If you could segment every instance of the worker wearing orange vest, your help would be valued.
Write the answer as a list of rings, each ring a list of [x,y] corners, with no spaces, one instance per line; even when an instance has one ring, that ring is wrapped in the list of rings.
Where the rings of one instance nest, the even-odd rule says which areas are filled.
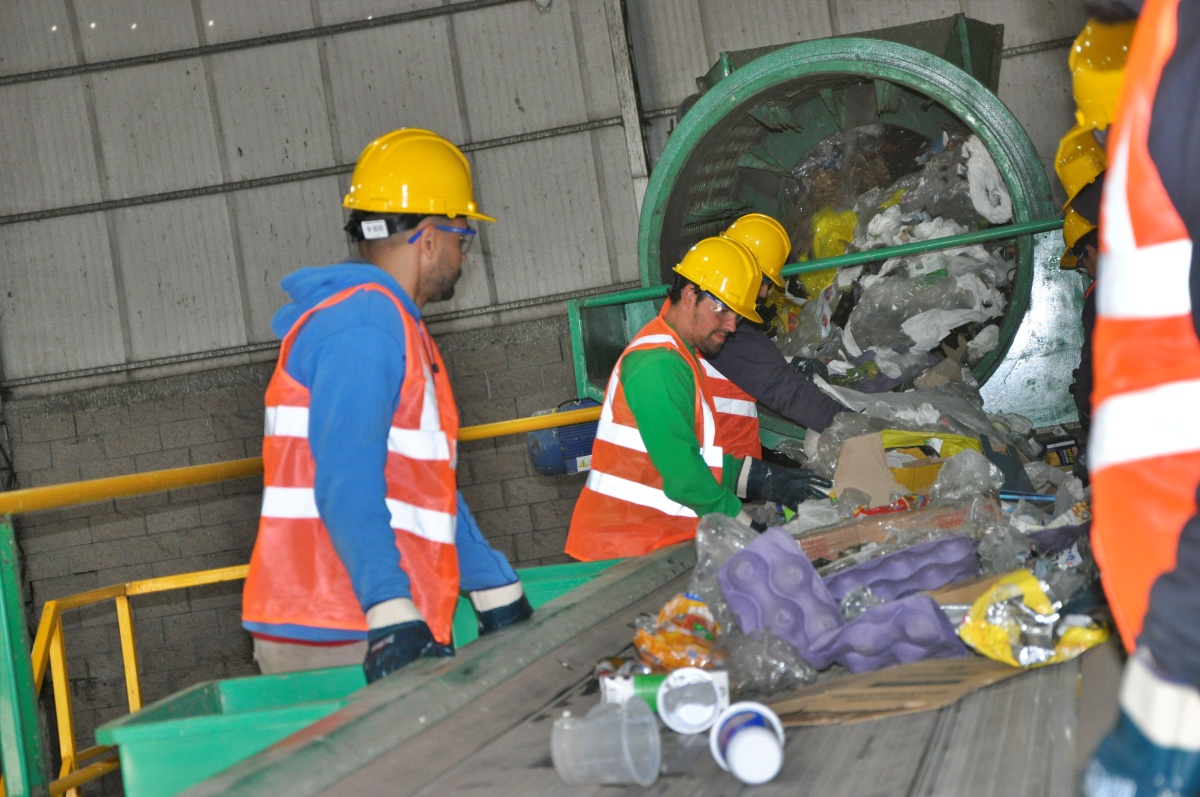
[[[254,637],[255,657],[264,673],[362,663],[369,683],[422,656],[453,655],[451,627],[460,587],[469,592],[483,633],[529,617],[531,608],[508,561],[485,542],[456,485],[458,415],[446,367],[420,315],[425,304],[450,298],[475,234],[468,219],[495,221],[477,210],[468,161],[450,141],[423,129],[401,129],[371,141],[358,160],[344,205],[352,211],[346,229],[358,244],[361,259],[295,272],[281,283],[293,300],[277,313],[272,326],[282,339],[278,361],[266,394],[264,489],[259,529],[244,590],[243,623]]]
[[[1195,0],[1146,0],[1130,46],[1117,112],[1107,136],[1107,172],[1101,200],[1099,273],[1094,351],[1095,380],[1090,461],[1094,516],[1092,540],[1105,591],[1129,658],[1121,685],[1118,720],[1085,769],[1083,793],[1088,796],[1200,795],[1200,517],[1196,516],[1200,468],[1200,255],[1193,243],[1200,234],[1200,146],[1200,3]]]
[[[567,554],[584,561],[638,555],[695,537],[698,517],[715,512],[751,522],[740,499],[776,501],[793,506],[810,497],[822,497],[829,483],[801,469],[779,467],[751,457],[736,457],[724,452],[718,442],[715,399],[700,359],[716,353],[735,330],[739,317],[760,321],[754,306],[762,275],[748,248],[727,238],[715,237],[698,242],[675,268],[677,278],[661,314],[636,334],[619,359],[609,379],[593,449],[592,468],[573,515],[566,546]]]
[[[828,427],[837,413],[850,410],[839,402],[828,396],[789,364],[760,326],[742,318],[736,330],[717,353],[702,360],[716,403],[719,444],[732,456],[762,458],[762,449],[759,437],[758,402],[812,432],[820,433]],[[746,245],[763,274],[757,301],[765,299],[771,283],[783,288],[782,271],[791,249],[791,242],[784,228],[776,219],[761,213],[750,213],[738,218],[720,235]]]

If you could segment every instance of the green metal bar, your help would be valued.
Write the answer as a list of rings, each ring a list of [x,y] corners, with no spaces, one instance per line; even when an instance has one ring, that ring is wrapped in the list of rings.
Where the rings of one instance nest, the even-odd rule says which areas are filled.
[[[10,515],[2,515],[0,519],[0,622],[3,632],[0,636],[0,657],[4,663],[0,670],[0,757],[8,797],[39,797],[47,794],[47,777],[43,767],[44,760],[41,735],[37,720],[28,637],[21,598],[19,567],[15,536]]]
[[[656,299],[665,296],[669,290],[669,285],[656,285],[647,287],[639,288],[584,298],[577,300],[580,308],[589,307],[599,307],[629,303],[637,301]]]
[[[783,275],[788,276],[819,271],[831,268],[841,268],[898,257],[950,248],[955,248],[993,240],[1012,238],[1059,229],[1064,225],[1062,217],[990,228],[962,234],[867,251],[847,254],[804,263],[791,264],[784,267]]]

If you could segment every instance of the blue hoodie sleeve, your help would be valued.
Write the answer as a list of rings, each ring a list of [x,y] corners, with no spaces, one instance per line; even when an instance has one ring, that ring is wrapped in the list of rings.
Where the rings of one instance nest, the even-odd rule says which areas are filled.
[[[404,329],[392,301],[377,294],[362,294],[315,314],[297,337],[286,370],[310,389],[309,440],[315,464],[315,500],[334,547],[349,573],[357,597],[364,611],[387,599],[412,596],[407,574],[401,569],[386,502],[385,467],[388,435],[405,373]]]

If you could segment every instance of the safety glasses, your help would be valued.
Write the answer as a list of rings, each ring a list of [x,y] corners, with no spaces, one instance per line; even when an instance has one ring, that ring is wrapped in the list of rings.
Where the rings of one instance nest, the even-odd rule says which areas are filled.
[[[731,315],[735,315],[736,311],[729,307],[710,292],[704,290],[703,295],[712,301],[713,310],[720,318],[726,318]]]
[[[437,224],[433,224],[420,228],[410,237],[406,240],[410,244],[415,243],[421,235],[425,229],[433,228],[442,231],[458,235],[461,254],[467,255],[477,235],[477,231],[469,227],[461,227]]]

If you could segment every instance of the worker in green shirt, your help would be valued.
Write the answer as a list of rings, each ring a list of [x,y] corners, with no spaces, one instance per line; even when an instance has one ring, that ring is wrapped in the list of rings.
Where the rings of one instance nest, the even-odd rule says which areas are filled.
[[[676,279],[662,312],[636,335],[626,348],[610,376],[593,450],[592,469],[574,512],[566,546],[567,554],[584,561],[640,555],[695,536],[698,517],[717,512],[750,523],[741,500],[767,500],[794,506],[807,498],[823,497],[829,482],[798,468],[785,468],[751,457],[726,455],[716,443],[716,409],[708,379],[697,355],[714,356],[735,331],[738,318],[761,321],[754,304],[763,278],[751,252],[742,243],[718,236],[699,241],[675,268]]]

